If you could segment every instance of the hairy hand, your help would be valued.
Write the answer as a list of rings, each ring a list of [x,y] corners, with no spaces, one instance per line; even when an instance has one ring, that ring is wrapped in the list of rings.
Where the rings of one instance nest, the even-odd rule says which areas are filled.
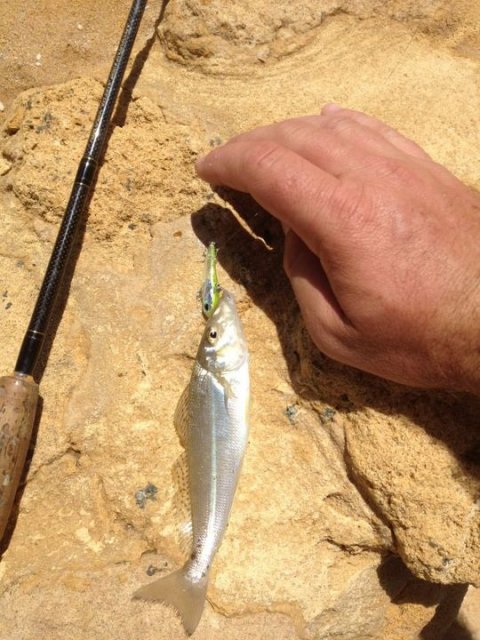
[[[286,233],[284,264],[312,339],[321,350],[334,359],[394,381],[421,387],[442,387],[480,392],[480,195],[464,185],[445,168],[435,163],[419,146],[385,124],[362,113],[327,104],[320,115],[292,119],[241,134],[211,152],[197,163],[198,175],[212,184],[226,186],[248,193],[282,223]]]

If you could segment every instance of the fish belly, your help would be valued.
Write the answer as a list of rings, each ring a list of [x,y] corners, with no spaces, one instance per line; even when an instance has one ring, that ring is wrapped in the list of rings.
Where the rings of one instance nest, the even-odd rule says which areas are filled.
[[[248,395],[248,364],[246,363],[236,370],[227,374],[226,379],[219,382],[213,374],[196,363],[192,377],[189,400],[190,426],[187,441],[187,457],[188,461],[193,535],[192,560],[200,575],[205,575],[218,548],[226,528],[238,480],[248,435],[247,413]]]

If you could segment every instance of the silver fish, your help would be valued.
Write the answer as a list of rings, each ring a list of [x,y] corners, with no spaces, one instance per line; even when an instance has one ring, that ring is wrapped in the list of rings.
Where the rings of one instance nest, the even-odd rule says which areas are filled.
[[[192,634],[197,626],[203,611],[207,590],[209,569],[226,530],[248,437],[249,376],[247,347],[233,296],[223,289],[217,308],[208,320],[199,347],[190,382],[177,409],[175,418],[177,429],[182,435],[187,456],[193,537],[190,557],[182,568],[169,575],[139,589],[133,597],[161,601],[171,605],[178,611],[187,634]]]

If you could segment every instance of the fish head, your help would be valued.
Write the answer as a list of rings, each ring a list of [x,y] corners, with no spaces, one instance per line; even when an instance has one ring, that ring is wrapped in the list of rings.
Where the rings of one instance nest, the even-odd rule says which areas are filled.
[[[247,347],[233,297],[227,290],[223,290],[217,307],[207,322],[196,359],[205,369],[214,373],[219,373],[236,369],[242,365],[247,357]]]

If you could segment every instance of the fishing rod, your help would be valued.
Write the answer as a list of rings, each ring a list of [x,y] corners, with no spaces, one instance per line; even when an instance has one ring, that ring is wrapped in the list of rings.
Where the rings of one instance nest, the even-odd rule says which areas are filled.
[[[39,392],[39,388],[33,377],[34,370],[43,346],[58,293],[68,266],[72,246],[86,207],[107,136],[108,129],[125,71],[146,5],[148,0],[134,0],[113,62],[84,154],[80,162],[70,196],[37,300],[20,349],[13,375],[0,377],[0,541],[4,535],[22,473],[31,439]]]

